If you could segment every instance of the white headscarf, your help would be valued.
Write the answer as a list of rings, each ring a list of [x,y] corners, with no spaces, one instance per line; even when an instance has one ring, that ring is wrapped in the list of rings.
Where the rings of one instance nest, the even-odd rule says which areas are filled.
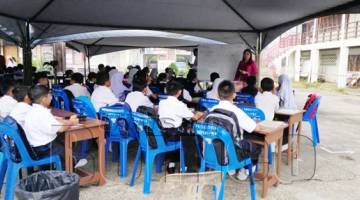
[[[289,109],[297,109],[297,107],[295,101],[294,91],[291,85],[291,82],[287,75],[283,74],[281,75],[280,75],[278,80],[280,86],[278,91],[278,95],[280,99],[280,108]]]
[[[109,71],[109,77],[111,78],[114,74],[118,72],[118,70],[117,69],[113,69]]]
[[[128,83],[132,85],[133,78],[134,76],[138,71],[138,69],[136,68],[131,68],[129,72]]]
[[[223,80],[222,78],[217,78],[216,80],[215,78],[213,85],[212,84],[212,88],[208,93],[207,91],[206,97],[208,98],[215,99],[219,99],[218,92],[218,88],[220,84]]]
[[[119,100],[122,100],[124,93],[125,89],[126,90],[128,89],[123,85],[122,80],[123,82],[123,77],[124,77],[123,73],[119,72],[115,72],[111,77],[111,89],[112,91]]]

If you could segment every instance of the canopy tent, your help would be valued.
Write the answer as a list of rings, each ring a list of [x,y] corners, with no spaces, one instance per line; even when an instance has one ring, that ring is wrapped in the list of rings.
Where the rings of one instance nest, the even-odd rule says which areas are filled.
[[[333,14],[348,13],[356,13],[360,11],[360,0],[323,0],[319,1],[307,0],[199,0],[109,0],[39,0],[35,1],[21,0],[0,0],[0,36],[21,46],[24,50],[24,66],[31,66],[31,48],[36,45],[36,41],[47,38],[79,33],[119,29],[136,29],[165,31],[203,37],[230,44],[239,43],[244,43],[253,48],[259,41],[257,52],[280,34],[293,26],[315,17]],[[31,80],[31,68],[25,67],[25,79],[27,83]]]

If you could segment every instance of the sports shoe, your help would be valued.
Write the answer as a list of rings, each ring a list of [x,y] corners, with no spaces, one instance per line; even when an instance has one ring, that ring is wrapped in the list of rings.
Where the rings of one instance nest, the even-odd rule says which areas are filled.
[[[88,163],[87,159],[80,159],[76,164],[74,167],[75,168],[83,167],[84,166]]]
[[[245,171],[244,169],[239,170],[241,171],[237,171],[239,172],[235,174],[235,178],[238,180],[242,181],[246,180],[248,176]]]

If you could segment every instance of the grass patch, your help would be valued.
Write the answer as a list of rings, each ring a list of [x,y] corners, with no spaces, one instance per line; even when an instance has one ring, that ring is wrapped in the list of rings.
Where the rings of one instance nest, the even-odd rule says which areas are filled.
[[[294,82],[292,83],[294,88],[312,89],[316,89],[329,91],[334,92],[345,93],[345,89],[338,89],[335,83],[325,82],[321,83],[319,82],[311,83],[304,81],[300,81],[298,82]]]

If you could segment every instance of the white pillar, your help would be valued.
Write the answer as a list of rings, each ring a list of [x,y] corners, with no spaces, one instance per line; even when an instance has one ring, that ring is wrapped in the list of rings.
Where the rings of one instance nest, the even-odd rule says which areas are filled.
[[[320,62],[319,61],[319,49],[313,48],[312,50],[311,48],[310,63],[310,75],[308,81],[312,83],[317,82],[318,76],[318,71]]]
[[[345,88],[346,86],[346,82],[347,72],[348,64],[349,48],[344,46],[343,45],[340,49],[339,62],[338,70],[337,87],[340,88]]]
[[[294,65],[294,80],[298,82],[300,79],[300,66],[301,56],[301,52],[299,47],[297,47],[295,51],[295,55],[294,60],[295,58]]]

